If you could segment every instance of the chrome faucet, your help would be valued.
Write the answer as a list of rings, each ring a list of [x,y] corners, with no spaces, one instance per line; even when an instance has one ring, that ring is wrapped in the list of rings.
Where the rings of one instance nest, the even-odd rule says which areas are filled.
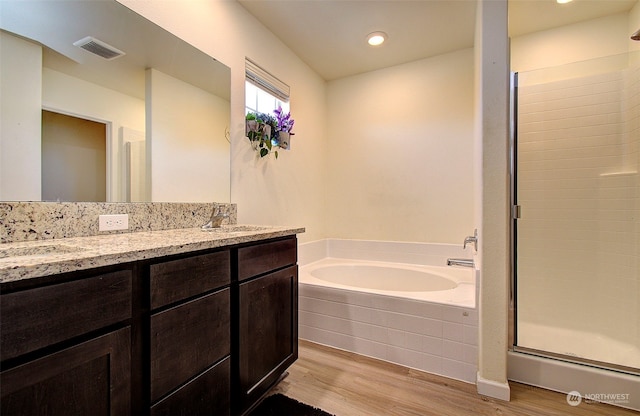
[[[214,206],[210,220],[206,224],[201,227],[201,229],[206,230],[214,228],[220,228],[223,220],[229,217],[229,215],[225,213],[222,213],[218,212],[218,208]]]
[[[450,266],[474,267],[474,260],[472,259],[451,258],[450,258],[448,259],[447,260],[447,265]]]
[[[464,239],[463,248],[465,250],[468,243],[473,243],[474,247],[474,250],[477,251],[478,238],[477,229],[474,230],[474,235],[472,236],[468,236]]]

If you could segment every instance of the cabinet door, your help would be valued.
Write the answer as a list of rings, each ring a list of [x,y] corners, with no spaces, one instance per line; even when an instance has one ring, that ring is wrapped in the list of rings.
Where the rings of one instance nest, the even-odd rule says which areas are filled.
[[[151,416],[225,416],[230,414],[230,356],[226,358],[211,368],[207,370],[151,407]]]
[[[130,369],[130,329],[127,327],[5,371],[0,373],[1,396],[0,403],[0,412],[3,416],[18,415],[33,415],[64,416],[73,415],[118,416],[131,414]]]
[[[297,336],[298,271],[297,265],[239,284],[239,379],[242,408],[245,409],[261,396],[297,358],[298,351]]]
[[[223,290],[152,315],[151,320],[151,350],[150,354],[151,366],[151,403],[155,402],[179,386],[230,354],[230,289]]]

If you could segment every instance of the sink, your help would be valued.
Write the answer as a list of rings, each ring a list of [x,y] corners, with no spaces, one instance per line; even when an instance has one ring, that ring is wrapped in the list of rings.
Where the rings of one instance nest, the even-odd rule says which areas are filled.
[[[228,233],[251,232],[255,232],[268,230],[272,227],[250,225],[224,225],[217,228],[211,228],[203,229],[203,231],[211,232],[224,233]]]
[[[84,248],[59,244],[54,244],[52,245],[47,245],[28,247],[24,247],[8,248],[4,249],[0,248],[0,259],[10,258],[10,257],[43,256],[55,254],[64,254],[78,252],[85,250]]]

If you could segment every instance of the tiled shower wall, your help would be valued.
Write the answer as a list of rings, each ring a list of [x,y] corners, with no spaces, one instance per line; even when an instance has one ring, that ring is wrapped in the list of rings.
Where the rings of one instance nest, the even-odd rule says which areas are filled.
[[[517,259],[518,263],[518,321],[595,333],[632,345],[640,345],[640,184],[638,170],[640,163],[640,69],[634,68],[536,85],[520,86],[518,112],[518,202],[522,207],[522,216],[518,223]],[[535,342],[535,336],[519,335],[519,339]]]

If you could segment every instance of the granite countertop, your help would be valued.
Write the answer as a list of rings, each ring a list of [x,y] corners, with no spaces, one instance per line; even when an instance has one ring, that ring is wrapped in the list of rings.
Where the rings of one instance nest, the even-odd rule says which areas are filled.
[[[273,226],[231,225],[205,232],[199,228],[192,228],[68,238],[19,242],[0,244],[0,283],[8,282],[135,261],[154,258],[200,250],[258,241],[303,233],[306,229],[297,227]]]

